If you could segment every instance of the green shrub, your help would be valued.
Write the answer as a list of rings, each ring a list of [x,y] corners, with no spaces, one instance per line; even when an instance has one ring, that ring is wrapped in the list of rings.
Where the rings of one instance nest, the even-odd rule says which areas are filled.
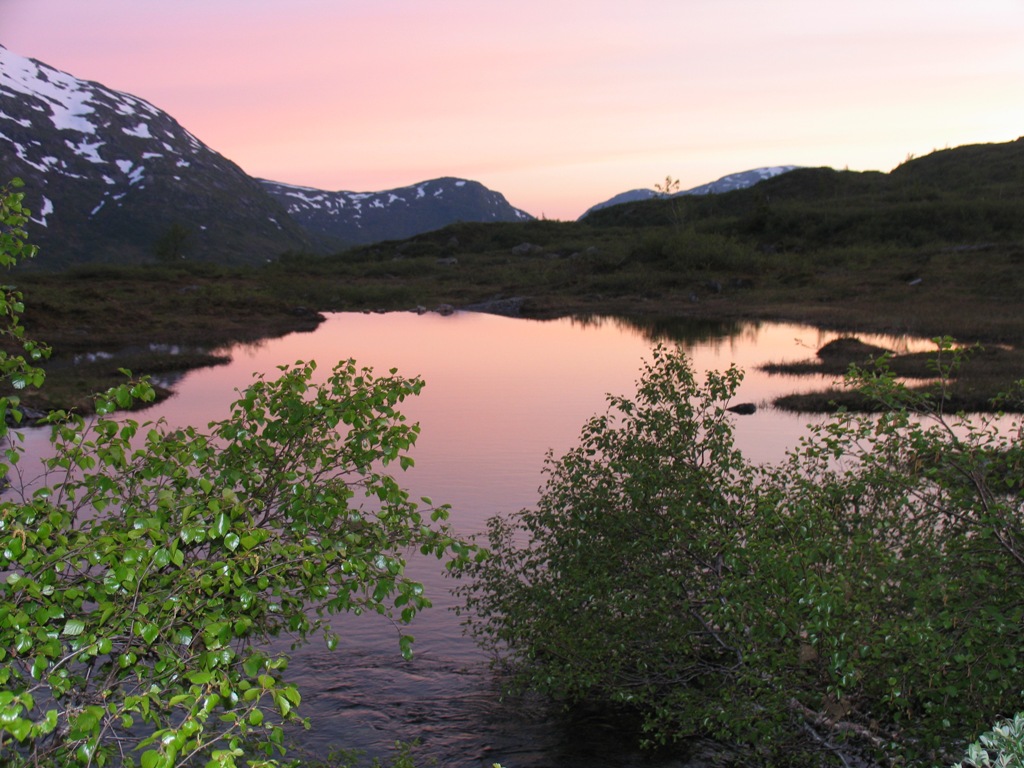
[[[998,723],[989,731],[981,735],[978,740],[967,747],[964,760],[956,764],[955,768],[1024,768],[1024,713],[1018,713],[1011,719],[1007,719]]]
[[[945,413],[943,402],[907,392],[886,370],[856,380],[886,411],[878,416],[841,414],[813,428],[801,446],[776,465],[753,466],[735,449],[728,405],[742,376],[735,369],[697,379],[683,353],[658,349],[643,371],[636,398],[611,397],[609,412],[587,422],[577,447],[546,465],[548,478],[538,508],[489,521],[490,559],[471,569],[475,580],[461,589],[475,636],[513,670],[515,683],[571,705],[585,702],[638,713],[646,742],[657,743],[700,737],[724,741],[751,765],[840,763],[849,756],[920,766],[945,762],[964,734],[1019,703],[1024,681],[1024,607],[1019,598],[1024,566],[1024,494],[1012,467],[1022,466],[1024,447],[993,418],[964,419]],[[939,377],[951,375],[949,342],[942,342]]]
[[[147,381],[127,382],[98,397],[93,420],[58,412],[52,416],[51,454],[43,477],[22,485],[21,445],[7,425],[21,420],[17,398],[0,397],[0,434],[6,445],[0,464],[12,486],[0,501],[0,754],[0,762],[8,766],[135,765],[150,768],[203,764],[213,767],[278,765],[284,752],[283,725],[300,721],[301,691],[288,679],[286,654],[269,650],[269,639],[287,634],[297,646],[320,636],[333,649],[338,639],[325,617],[340,612],[379,613],[403,627],[431,603],[420,585],[404,573],[410,548],[457,565],[472,549],[451,535],[445,522],[449,509],[413,499],[387,471],[391,466],[405,469],[420,428],[406,423],[398,407],[421,390],[424,382],[390,373],[380,377],[346,360],[320,382],[314,380],[314,362],[283,367],[277,379],[257,378],[240,396],[224,419],[201,429],[114,418],[114,412],[154,398]],[[44,383],[34,363],[46,350],[23,338],[20,297],[7,290],[0,299],[6,333],[22,346],[25,355],[0,355],[0,369],[16,389]],[[32,253],[21,228],[26,219],[18,194],[0,195],[0,261],[8,265]],[[408,656],[413,638],[400,628],[396,645]]]

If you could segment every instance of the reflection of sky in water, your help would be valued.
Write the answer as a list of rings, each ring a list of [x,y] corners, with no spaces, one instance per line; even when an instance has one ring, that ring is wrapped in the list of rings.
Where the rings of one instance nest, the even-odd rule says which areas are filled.
[[[176,384],[177,396],[145,414],[149,419],[161,414],[174,424],[203,424],[223,417],[237,390],[248,384],[252,371],[273,371],[276,366],[313,358],[325,375],[336,361],[350,357],[382,374],[392,367],[407,376],[421,375],[427,382],[422,394],[403,405],[408,418],[421,422],[422,434],[416,449],[415,492],[453,505],[459,526],[477,532],[488,515],[532,504],[541,481],[540,470],[547,449],[558,455],[572,445],[586,419],[606,408],[606,393],[630,393],[653,343],[636,327],[615,320],[523,320],[463,312],[447,317],[407,313],[375,314],[333,314],[317,331],[235,348],[231,365],[193,371]],[[755,402],[760,408],[753,416],[735,418],[737,437],[744,451],[754,462],[774,459],[794,443],[808,417],[777,412],[765,406],[778,394],[820,386],[821,380],[769,376],[756,368],[766,362],[805,359],[838,334],[803,326],[772,324],[730,326],[726,337],[714,337],[706,324],[688,335],[702,340],[685,343],[698,371],[726,368],[734,362],[747,372],[736,402]]]
[[[635,325],[612,319],[533,321],[462,312],[449,317],[403,313],[375,314],[344,313],[332,315],[315,331],[233,348],[231,364],[188,372],[173,384],[177,395],[135,417],[146,420],[164,417],[173,425],[206,423],[224,417],[237,392],[251,381],[254,370],[272,374],[277,366],[314,359],[325,377],[335,362],[350,357],[382,374],[395,367],[401,375],[423,377],[427,383],[421,395],[404,403],[403,412],[423,427],[414,455],[418,465],[406,478],[416,494],[453,505],[460,529],[479,532],[488,516],[533,504],[542,479],[540,471],[547,450],[559,455],[571,446],[587,418],[606,409],[606,394],[630,394],[654,342]],[[762,364],[813,358],[817,349],[840,334],[789,324],[719,324],[678,322],[650,328],[655,335],[679,339],[689,352],[698,371],[739,365],[746,373],[735,402],[753,402],[759,406],[756,415],[735,418],[737,441],[751,461],[773,461],[794,444],[810,416],[777,412],[767,405],[777,395],[819,388],[834,378],[771,376],[757,369]],[[859,337],[898,350],[909,341]],[[30,450],[38,450],[44,435],[28,435]]]
[[[401,407],[410,420],[420,422],[423,431],[413,454],[417,465],[399,479],[414,495],[453,505],[452,524],[463,534],[481,532],[488,517],[533,505],[544,478],[540,471],[548,449],[559,455],[573,445],[586,419],[606,409],[606,393],[631,394],[653,342],[634,326],[614,320],[528,321],[466,312],[447,317],[403,313],[385,314],[332,314],[314,333],[298,334],[231,349],[231,364],[189,372],[175,384],[176,396],[132,418],[203,425],[224,418],[237,392],[251,381],[254,370],[272,375],[276,366],[314,359],[324,377],[338,360],[350,357],[384,375],[392,367],[405,376],[422,376],[427,383],[421,395]],[[318,642],[295,654],[292,669],[317,728],[301,739],[316,751],[341,743],[383,755],[395,740],[427,733],[430,749],[445,765],[489,765],[494,760],[466,761],[466,757],[494,747],[506,764],[549,765],[554,753],[563,767],[653,765],[645,758],[610,752],[601,762],[586,758],[543,718],[539,721],[499,703],[478,650],[461,632],[458,617],[446,609],[455,603],[437,560],[411,559],[409,573],[423,582],[436,607],[418,616],[413,626],[416,657],[409,665],[399,661],[396,628],[374,617],[338,617],[332,622],[343,638],[340,651],[329,655]],[[796,443],[810,417],[777,412],[766,405],[779,394],[819,387],[823,380],[770,376],[756,369],[765,362],[805,360],[838,334],[803,326],[772,324],[730,326],[721,337],[707,324],[667,328],[688,349],[698,372],[737,364],[747,372],[736,401],[758,404],[755,415],[734,417],[737,441],[747,457],[756,462],[775,460]],[[32,429],[25,440],[31,452],[43,449],[46,434]],[[892,340],[861,338],[895,348]]]

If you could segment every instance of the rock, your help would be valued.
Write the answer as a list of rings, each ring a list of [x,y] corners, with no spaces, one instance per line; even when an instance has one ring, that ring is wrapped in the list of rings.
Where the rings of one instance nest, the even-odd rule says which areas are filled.
[[[299,306],[292,308],[291,313],[293,316],[314,324],[318,324],[326,320],[326,317],[321,313],[303,306]]]
[[[444,257],[436,259],[436,264],[440,266],[454,266],[458,264],[458,259],[455,257]]]
[[[464,307],[465,310],[470,311],[486,313],[509,317],[520,317],[523,304],[525,300],[523,297],[511,297],[507,298],[501,298],[470,305]]]
[[[740,415],[750,415],[755,413],[757,409],[756,405],[752,403],[742,403],[726,408],[727,411]]]
[[[439,314],[443,316],[448,316],[454,314],[455,310],[450,304],[442,304],[437,307],[435,311]]]
[[[535,244],[524,242],[512,248],[510,252],[514,255],[519,256],[531,255],[539,253],[543,251],[542,247]]]
[[[820,359],[830,361],[840,360],[847,362],[856,362],[861,363],[879,357],[888,351],[881,347],[865,343],[856,338],[850,337],[842,337],[829,342],[818,350],[817,354]]]

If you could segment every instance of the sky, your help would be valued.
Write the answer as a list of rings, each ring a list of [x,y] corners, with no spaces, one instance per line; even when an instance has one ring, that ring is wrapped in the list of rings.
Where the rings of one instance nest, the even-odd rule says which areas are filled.
[[[965,144],[1011,141],[1024,134],[1024,0],[619,0],[0,0],[0,45],[75,75],[140,97],[168,112],[197,137],[256,177],[328,190],[381,191],[448,175],[477,180],[535,216],[568,221],[621,191],[652,187],[670,175],[684,190],[732,173],[765,166],[795,165],[888,171],[910,157]]]

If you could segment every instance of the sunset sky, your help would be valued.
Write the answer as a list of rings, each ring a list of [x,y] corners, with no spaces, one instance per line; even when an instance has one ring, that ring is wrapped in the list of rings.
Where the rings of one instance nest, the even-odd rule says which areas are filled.
[[[911,155],[969,143],[1010,141],[1024,134],[1024,0],[864,0],[852,4],[817,0],[252,0],[0,0],[0,45],[86,79],[137,95],[167,111],[201,140],[255,176],[331,190],[378,191],[447,175],[475,179],[533,215],[568,220],[615,194],[675,177],[687,188],[754,167],[789,164],[887,171]]]

